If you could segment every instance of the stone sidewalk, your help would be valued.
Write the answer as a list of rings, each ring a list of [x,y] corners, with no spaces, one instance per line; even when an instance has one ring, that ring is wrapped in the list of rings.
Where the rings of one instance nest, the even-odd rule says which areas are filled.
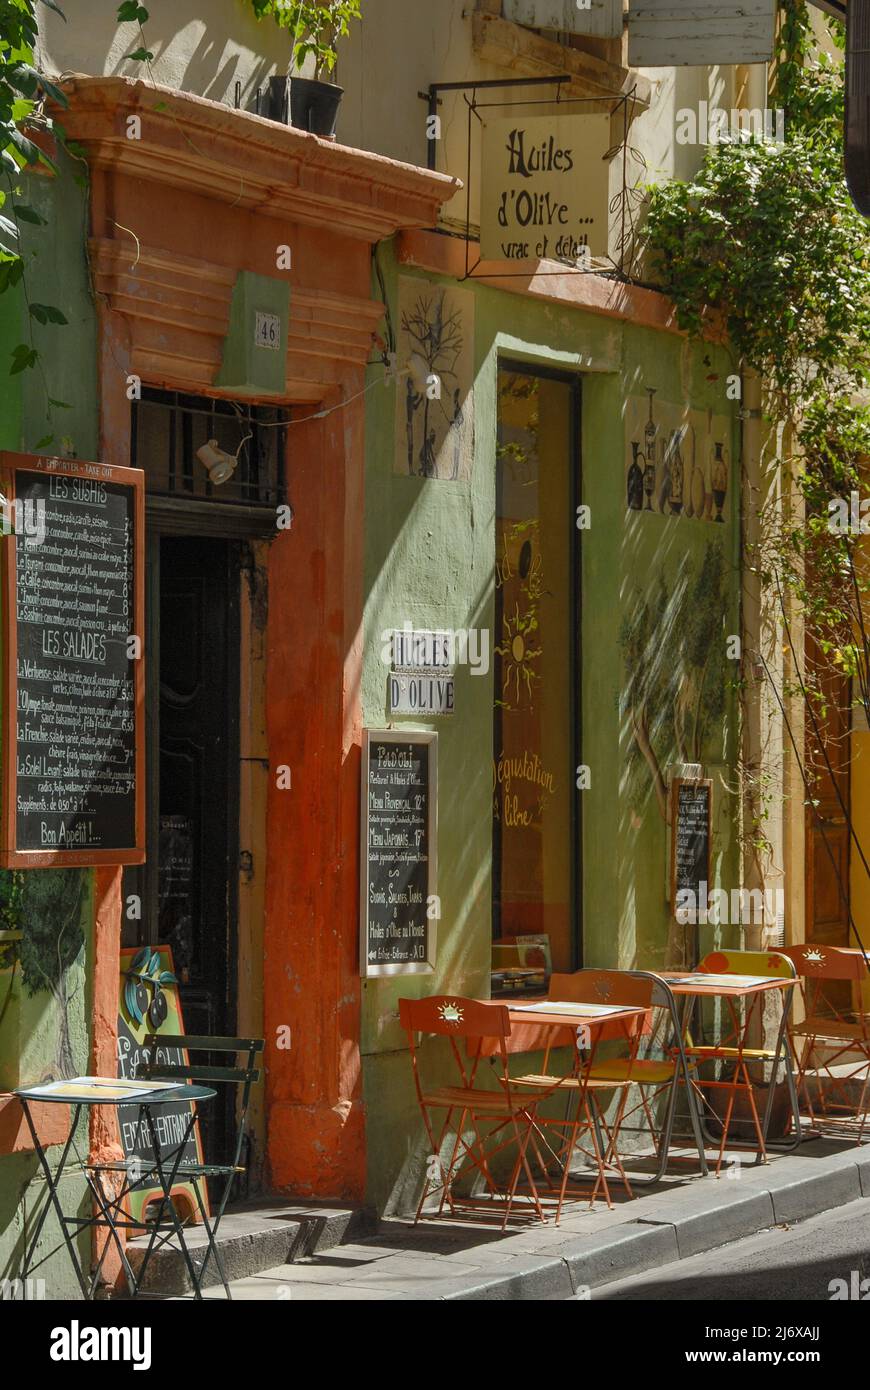
[[[689,1168],[608,1211],[600,1202],[591,1212],[585,1204],[566,1209],[560,1226],[531,1224],[502,1233],[490,1224],[428,1220],[417,1226],[402,1220],[384,1220],[376,1234],[357,1243],[343,1244],[308,1259],[232,1282],[232,1295],[235,1300],[559,1300],[588,1295],[609,1282],[696,1255],[773,1226],[785,1226],[854,1201],[867,1199],[870,1216],[870,1146],[829,1139],[810,1139],[795,1154],[772,1157],[769,1165],[731,1165],[732,1176],[702,1178]],[[204,1297],[226,1299],[222,1287],[208,1289]]]

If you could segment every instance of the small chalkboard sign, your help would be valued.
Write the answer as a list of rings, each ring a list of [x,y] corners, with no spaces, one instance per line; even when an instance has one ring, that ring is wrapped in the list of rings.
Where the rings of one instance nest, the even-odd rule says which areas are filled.
[[[150,1034],[184,1035],[184,1027],[171,949],[164,944],[153,947],[121,948],[120,957],[121,966],[117,1048],[119,1079],[136,1079],[146,1058],[145,1037]],[[119,1135],[133,1186],[126,1199],[132,1216],[139,1221],[149,1203],[163,1194],[157,1177],[149,1177],[154,1163],[153,1142],[140,1107],[133,1102],[118,1107]],[[162,1157],[166,1157],[166,1168],[171,1171],[180,1142],[187,1131],[193,1107],[190,1102],[176,1101],[152,1108],[152,1120]],[[172,1189],[173,1204],[194,1222],[202,1220],[193,1180],[177,1180]],[[177,1066],[189,1064],[186,1050],[173,1046],[158,1047],[154,1060],[158,1065]],[[186,1142],[182,1160],[202,1163],[199,1128],[195,1125]],[[202,1203],[209,1209],[205,1182],[199,1180]]]
[[[0,453],[0,552],[4,574],[4,678],[3,745],[4,769],[0,863],[6,867],[143,863],[144,859],[144,516],[142,471],[82,461]]]
[[[678,907],[677,893],[690,891],[694,896],[695,914],[681,919],[697,921],[699,909],[706,908],[711,871],[712,781],[704,779],[694,780],[675,778],[671,784],[671,908],[675,915]]]
[[[368,730],[363,732],[362,765],[361,864],[361,975],[367,977],[431,972],[435,966],[437,915],[433,901],[437,888],[436,858],[437,824],[437,734],[431,733]]]

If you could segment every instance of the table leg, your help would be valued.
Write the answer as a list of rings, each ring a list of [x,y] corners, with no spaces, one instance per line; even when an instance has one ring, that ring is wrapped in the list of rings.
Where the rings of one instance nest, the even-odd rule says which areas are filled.
[[[81,1111],[81,1105],[76,1106],[69,1136],[62,1152],[59,1164],[54,1174],[47,1160],[44,1149],[39,1139],[27,1100],[21,1096],[20,1100],[37,1155],[46,1181],[47,1198],[28,1248],[26,1242],[23,1266],[23,1290],[26,1298],[27,1276],[31,1261],[47,1218],[50,1207],[54,1209],[58,1217],[62,1234],[84,1298],[90,1300],[89,1287],[83,1273],[77,1251],[67,1229],[67,1220],[63,1212],[58,1193],[58,1188],[74,1138]]]
[[[163,1165],[160,1149],[149,1106],[140,1103],[140,1112],[145,1120],[155,1160],[155,1168],[160,1179],[163,1195],[157,1220],[138,1275],[137,1291],[142,1288],[146,1272],[155,1244],[164,1207],[168,1207],[173,1230],[178,1236],[180,1248],[194,1289],[195,1298],[202,1300],[202,1294],[197,1281],[195,1270],[183,1233],[183,1228],[171,1199],[171,1192],[196,1118],[195,1111],[191,1113],[183,1136],[178,1146],[172,1171],[167,1178]]]

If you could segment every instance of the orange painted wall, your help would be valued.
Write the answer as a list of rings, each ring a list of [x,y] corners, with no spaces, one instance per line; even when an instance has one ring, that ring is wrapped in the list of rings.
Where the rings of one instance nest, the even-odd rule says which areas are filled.
[[[359,1044],[360,981],[357,969],[360,699],[362,608],[363,401],[320,421],[291,430],[291,497],[295,514],[292,530],[274,541],[270,553],[266,707],[272,780],[267,819],[268,825],[264,981],[267,1076],[267,1153],[273,1186],[323,1197],[362,1198],[365,1186],[365,1156]],[[292,789],[278,790],[275,769],[283,763],[291,769]],[[277,1030],[291,1028],[291,1048],[276,1049]],[[347,396],[361,389],[360,381],[346,383]]]

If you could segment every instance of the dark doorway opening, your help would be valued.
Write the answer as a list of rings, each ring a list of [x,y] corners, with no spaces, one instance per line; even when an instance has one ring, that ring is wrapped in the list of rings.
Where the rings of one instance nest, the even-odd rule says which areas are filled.
[[[152,532],[149,542],[146,705],[148,726],[147,861],[139,879],[142,904],[141,941],[169,945],[172,949],[185,1028],[190,1035],[236,1035],[237,1005],[239,812],[240,543],[222,538],[163,536]],[[215,1163],[229,1159],[235,1132],[233,1088],[219,1087],[216,1100],[199,1108],[205,1156]]]

